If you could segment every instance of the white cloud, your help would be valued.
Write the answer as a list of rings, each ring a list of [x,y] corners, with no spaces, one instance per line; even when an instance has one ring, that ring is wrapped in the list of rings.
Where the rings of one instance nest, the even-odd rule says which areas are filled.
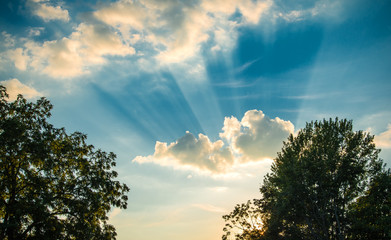
[[[99,19],[109,25],[114,26],[127,25],[132,26],[135,30],[142,31],[147,17],[154,17],[149,15],[149,11],[141,2],[137,1],[133,2],[134,1],[118,1],[110,4],[110,5],[100,9],[94,13],[95,17]]]
[[[32,9],[33,14],[41,18],[46,22],[54,20],[59,20],[67,22],[70,20],[68,10],[64,9],[60,6],[54,6],[48,5],[49,1],[41,1],[31,0],[33,1],[28,1],[28,4]]]
[[[173,25],[169,27],[174,31],[174,35],[171,36],[171,38],[166,38],[166,36],[155,36],[156,40],[154,40],[154,44],[164,43],[166,50],[162,51],[157,57],[161,62],[166,63],[176,63],[190,58],[198,54],[202,42],[206,42],[209,38],[209,34],[206,32],[213,26],[213,22],[211,18],[202,12],[193,9],[189,9],[186,13],[186,17],[183,23],[179,26]]]
[[[289,22],[291,22],[300,21],[304,19],[303,16],[306,12],[307,11],[302,11],[294,10],[290,12],[285,14],[281,13],[279,13],[279,17],[283,18],[284,19]]]
[[[71,38],[77,41],[81,44],[82,48],[80,50],[82,55],[87,62],[96,63],[102,63],[106,60],[102,56],[109,55],[115,55],[120,56],[131,55],[135,53],[134,48],[124,45],[119,35],[107,27],[103,25],[94,25],[80,24],[76,31],[72,34]]]
[[[282,142],[286,139],[288,135],[294,131],[294,127],[292,123],[279,118],[271,119],[264,115],[262,111],[252,110],[245,113],[241,121],[234,117],[225,118],[223,132],[219,134],[221,139],[214,142],[210,141],[208,137],[200,133],[197,139],[190,131],[176,141],[169,144],[157,141],[155,147],[155,151],[153,155],[145,157],[141,156],[136,157],[133,161],[141,164],[146,163],[153,163],[164,166],[171,166],[178,169],[186,169],[211,173],[214,174],[228,174],[240,168],[240,166],[249,162],[260,162],[265,161],[269,162],[270,158],[274,158],[277,152],[281,150]],[[229,144],[224,144],[224,140]]]
[[[387,129],[387,130],[383,132],[378,135],[376,135],[374,140],[377,147],[384,148],[391,148],[391,124],[388,124]]]
[[[25,85],[20,82],[19,80],[14,78],[14,79],[7,80],[3,81],[0,81],[0,85],[2,85],[7,88],[6,89],[9,96],[9,101],[13,101],[17,99],[18,94],[22,94],[25,98],[29,99],[41,96],[43,94],[41,94],[33,88]]]
[[[140,1],[120,0],[100,9],[94,13],[95,17],[109,25],[118,29],[128,39],[133,39],[132,35],[143,36],[140,40],[152,43],[158,52],[157,59],[164,63],[177,63],[193,57],[199,54],[201,45],[211,39],[213,33],[215,43],[213,47],[214,50],[225,49],[227,45],[232,46],[236,39],[237,35],[234,28],[239,25],[229,18],[238,10],[242,13],[243,24],[256,24],[262,15],[271,5],[271,1],[236,0],[237,1],[205,0],[198,5],[192,4],[185,2],[148,0]]]
[[[8,51],[8,55],[9,59],[13,61],[16,68],[20,70],[25,71],[27,68],[28,63],[30,59],[30,58],[25,50],[21,48],[16,48],[16,49]]]
[[[10,34],[5,31],[2,31],[1,38],[2,36],[2,43],[6,48],[13,47],[15,44],[15,38]]]
[[[327,17],[328,21],[333,20],[337,20],[344,14],[341,14],[342,9],[346,9],[343,2],[339,1],[335,1],[331,0],[332,1],[318,1],[312,6],[308,8],[302,9],[303,8],[297,9],[290,9],[286,10],[284,7],[280,7],[274,10],[276,11],[275,15],[283,19],[288,22],[294,22],[301,21],[309,19],[316,17]]]
[[[235,0],[231,1],[221,0],[203,0],[201,6],[208,12],[212,13],[223,14],[227,16],[231,16],[233,14],[238,10],[243,16],[245,21],[252,24],[257,24],[261,17],[264,12],[269,9],[272,4],[272,1],[263,1],[241,0]]]
[[[169,144],[157,141],[155,147],[155,152],[153,156],[147,157],[136,157],[133,161],[140,163],[151,162],[165,166],[173,166],[179,168],[187,168],[191,169],[194,168],[202,171],[206,171],[214,173],[223,173],[227,171],[229,166],[233,165],[234,157],[230,149],[225,147],[223,141],[219,140],[215,142],[211,142],[208,137],[202,134],[199,134],[198,139],[191,133],[187,132],[186,134],[175,142]]]
[[[32,60],[30,64],[31,67],[38,71],[41,71],[46,74],[53,77],[74,77],[86,73],[85,65],[89,64],[83,61],[83,57],[79,50],[81,46],[80,42],[71,38],[64,38],[60,40],[49,41],[45,42],[41,45],[34,42],[28,42],[24,45],[30,54]]]
[[[41,34],[44,30],[44,28],[42,27],[33,27],[29,29],[28,32],[29,37],[31,37],[40,36]]]
[[[289,134],[294,132],[294,125],[289,121],[285,121],[277,117],[275,119],[271,119],[265,115],[262,111],[255,110],[251,110],[246,112],[240,123],[235,117],[225,118],[223,131],[220,135],[220,137],[229,141],[234,151],[242,155],[241,160],[242,162],[255,161],[275,156],[282,146],[282,141],[286,139]]]
[[[67,78],[76,77],[89,72],[91,66],[106,63],[105,55],[116,55],[123,56],[135,54],[134,46],[137,46],[137,55],[139,59],[144,58],[148,62],[155,62],[157,66],[169,64],[183,64],[187,72],[195,66],[205,71],[204,63],[201,50],[210,48],[213,52],[220,51],[232,51],[239,35],[238,28],[244,26],[260,24],[265,18],[272,22],[275,16],[290,21],[296,20],[322,14],[331,4],[315,4],[315,7],[309,9],[291,10],[281,13],[272,0],[235,0],[231,1],[217,0],[202,0],[198,2],[169,0],[165,1],[155,0],[118,0],[104,5],[98,5],[92,15],[95,19],[88,23],[80,23],[71,35],[55,40],[42,43],[32,42],[26,42],[24,50],[17,49],[12,56],[15,66],[21,70],[27,70],[29,66],[53,77],[63,77]],[[32,12],[46,21],[57,20],[70,21],[69,12],[60,5],[55,6],[48,0],[27,0],[27,6],[31,8]],[[38,28],[30,31],[30,36],[39,35],[42,30]],[[3,34],[4,38],[8,39],[8,46],[12,46],[11,36]],[[263,23],[262,28],[267,25]]]
[[[26,63],[27,58],[26,51],[31,59],[30,66],[36,70],[40,70],[52,77],[61,77],[65,78],[78,76],[89,72],[89,67],[98,64],[102,64],[106,62],[105,56],[112,55],[123,56],[135,54],[134,48],[124,44],[120,36],[105,25],[92,25],[81,23],[69,37],[65,37],[59,40],[47,41],[41,45],[35,42],[30,41],[25,44],[26,49],[22,51],[18,50],[11,59],[15,61],[15,66],[22,69],[27,67],[21,63]]]

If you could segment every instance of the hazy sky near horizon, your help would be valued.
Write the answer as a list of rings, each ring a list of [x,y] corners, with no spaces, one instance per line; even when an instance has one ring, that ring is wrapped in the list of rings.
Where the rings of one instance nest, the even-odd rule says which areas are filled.
[[[274,158],[288,135],[297,131],[310,121],[336,117],[352,119],[356,130],[366,130],[374,134],[377,146],[382,149],[381,157],[391,165],[391,2],[387,0],[327,0],[323,1],[243,0],[122,0],[115,1],[40,0],[2,0],[0,10],[0,84],[6,86],[12,101],[18,92],[32,100],[42,96],[47,97],[54,105],[51,121],[56,127],[65,127],[68,132],[79,131],[88,134],[88,142],[106,151],[117,153],[117,169],[120,180],[131,186],[127,210],[112,209],[110,221],[116,226],[119,240],[200,240],[221,239],[223,223],[221,216],[230,212],[236,204],[259,196],[258,189]]]

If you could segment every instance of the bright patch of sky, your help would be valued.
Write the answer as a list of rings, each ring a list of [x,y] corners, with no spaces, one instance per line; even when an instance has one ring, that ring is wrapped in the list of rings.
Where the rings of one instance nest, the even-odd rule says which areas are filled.
[[[131,186],[128,210],[113,209],[110,216],[118,232],[118,239],[148,240],[153,239],[217,239],[221,237],[223,222],[221,216],[233,209],[234,205],[259,196],[258,189],[274,158],[288,135],[297,131],[309,121],[335,117],[353,119],[355,128],[371,132],[382,151],[381,156],[387,163],[391,164],[391,28],[391,1],[354,1],[210,0],[166,1],[152,0],[76,1],[72,0],[5,0],[0,3],[0,84],[7,86],[12,101],[20,93],[32,100],[45,95],[54,105],[52,121],[55,126],[88,134],[88,141],[101,149],[116,152],[120,179]]]

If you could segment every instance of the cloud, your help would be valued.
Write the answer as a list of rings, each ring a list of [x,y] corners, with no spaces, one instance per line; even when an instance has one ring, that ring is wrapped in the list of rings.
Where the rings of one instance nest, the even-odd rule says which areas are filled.
[[[119,208],[115,208],[109,213],[108,218],[111,220],[116,216],[122,212],[123,211]]]
[[[210,40],[215,41],[213,49],[223,49],[228,44],[232,45],[235,40],[236,36],[234,29],[239,23],[235,20],[230,18],[238,9],[242,16],[242,24],[256,24],[262,15],[271,5],[271,1],[235,0],[237,1],[204,0],[199,4],[194,4],[190,2],[164,1],[151,0],[139,1],[120,0],[103,7],[94,13],[95,17],[105,23],[118,29],[125,38],[134,40],[134,36],[141,36],[140,40],[151,44],[158,52],[157,59],[164,63],[177,63],[195,56],[199,54],[202,44]]]
[[[207,32],[210,27],[214,25],[212,20],[210,17],[195,9],[189,9],[183,22],[180,26],[172,25],[170,27],[174,32],[173,38],[167,38],[163,36],[155,35],[153,42],[155,44],[164,43],[166,49],[160,53],[157,57],[161,62],[168,63],[176,63],[189,58],[196,56],[200,49],[202,43],[206,42],[209,38],[209,34]]]
[[[391,148],[391,124],[388,124],[387,129],[387,130],[383,132],[378,135],[376,135],[374,140],[377,147],[384,148]]]
[[[134,48],[124,44],[120,36],[106,25],[96,24],[92,25],[81,23],[69,37],[65,37],[59,40],[47,41],[41,45],[32,41],[26,42],[24,50],[15,49],[11,58],[14,62],[16,67],[21,70],[26,69],[26,61],[30,58],[28,64],[36,70],[41,70],[50,76],[64,78],[75,77],[89,72],[89,67],[106,62],[105,56],[111,55],[122,56],[131,55],[135,53]]]
[[[0,85],[2,85],[7,88],[6,89],[9,96],[9,101],[13,101],[17,99],[18,94],[22,94],[25,98],[29,99],[41,96],[43,95],[41,94],[33,88],[30,87],[23,84],[17,79],[13,79],[2,81],[0,81]]]
[[[310,19],[316,17],[320,18],[325,17],[329,20],[335,20],[341,17],[341,10],[347,8],[344,6],[342,6],[344,3],[340,1],[336,1],[330,0],[332,1],[314,1],[312,6],[311,3],[309,8],[303,8],[301,4],[291,6],[282,4],[275,9],[274,10],[275,17],[278,17],[288,22],[296,22],[305,20]]]
[[[45,42],[41,45],[35,42],[30,41],[25,44],[25,46],[31,58],[30,66],[37,71],[41,71],[46,74],[52,77],[58,77],[62,78],[67,77],[74,77],[85,73],[88,71],[84,68],[88,63],[83,61],[83,57],[78,50],[82,48],[80,42],[71,38],[64,38],[60,40],[49,41]]]
[[[285,121],[277,117],[275,119],[271,119],[265,115],[262,111],[255,110],[251,110],[246,112],[241,121],[234,117],[228,118],[226,116],[224,123],[223,131],[220,135],[220,137],[229,141],[234,151],[242,155],[241,162],[255,161],[274,156],[282,148],[282,141],[286,139],[289,134],[294,132],[294,125],[289,121]]]
[[[29,37],[33,37],[40,36],[42,32],[43,32],[45,28],[41,27],[31,27],[28,31],[28,35]]]
[[[212,13],[223,14],[227,16],[231,16],[233,14],[238,10],[243,17],[245,22],[252,24],[257,24],[261,17],[264,12],[269,9],[272,4],[272,1],[263,1],[241,0],[226,1],[224,0],[203,0],[201,5],[207,12]]]
[[[15,38],[10,34],[5,31],[2,31],[1,38],[2,36],[2,41],[1,41],[4,46],[8,48],[11,47],[13,47],[15,44]]]
[[[223,141],[219,140],[215,142],[211,142],[208,137],[200,133],[197,139],[191,132],[186,132],[186,134],[175,142],[169,144],[157,141],[155,147],[155,152],[153,156],[145,157],[138,156],[132,161],[140,163],[152,162],[164,166],[172,166],[180,168],[194,168],[202,171],[206,171],[215,173],[226,172],[228,167],[233,164],[234,158],[232,151],[228,148],[224,147]]]
[[[94,13],[94,16],[109,25],[114,26],[124,26],[128,25],[135,29],[135,30],[142,31],[143,27],[148,16],[153,17],[154,16],[149,16],[150,11],[139,1],[118,1],[100,9]]]
[[[226,174],[238,169],[238,166],[252,162],[268,161],[275,156],[277,152],[281,150],[283,140],[285,140],[290,133],[293,133],[294,127],[290,121],[285,121],[279,118],[271,119],[259,110],[251,110],[246,112],[241,121],[234,117],[226,117],[224,123],[223,131],[219,135],[221,139],[213,142],[205,135],[199,134],[197,139],[192,133],[188,132],[176,141],[169,144],[157,141],[155,147],[155,151],[153,155],[145,157],[139,155],[132,161],[140,164],[147,163],[152,163],[164,166],[171,166],[178,169],[187,169],[215,174]]]
[[[226,213],[227,211],[227,210],[213,205],[207,204],[193,204],[192,206],[203,210],[205,211],[217,213]]]
[[[102,63],[106,60],[102,56],[109,55],[115,55],[120,56],[131,55],[135,53],[134,48],[124,45],[120,37],[117,33],[112,31],[107,27],[103,25],[94,25],[80,24],[76,31],[72,34],[71,38],[77,41],[81,44],[82,48],[80,49],[81,53],[84,57],[87,62],[98,63]]]
[[[69,15],[68,10],[64,9],[60,6],[54,6],[48,5],[49,1],[41,0],[31,0],[27,3],[32,9],[32,13],[37,16],[41,18],[46,22],[54,20],[58,20],[66,22],[68,22],[70,19]]]
[[[20,70],[25,71],[27,68],[28,63],[30,59],[30,58],[25,50],[21,48],[16,48],[16,49],[8,51],[8,55],[9,59],[13,61],[16,68]]]
[[[296,21],[315,16],[322,15],[330,6],[334,9],[332,3],[325,4],[315,3],[312,8],[304,9],[289,9],[283,12],[284,7],[277,6],[273,0],[237,0],[229,1],[217,0],[183,1],[169,0],[165,1],[155,0],[143,0],[139,1],[125,0],[118,0],[110,3],[97,5],[87,22],[79,23],[72,34],[62,38],[42,43],[24,40],[24,47],[19,46],[11,53],[10,58],[19,70],[28,70],[29,66],[52,77],[69,78],[77,77],[90,72],[90,68],[95,65],[106,64],[106,56],[124,56],[137,54],[137,61],[144,58],[146,62],[155,62],[157,66],[170,64],[175,68],[177,64],[187,72],[195,66],[203,71],[205,76],[205,67],[202,55],[206,50],[228,52],[233,49],[239,36],[239,27],[261,24],[263,20],[262,28],[275,21],[275,17],[288,21]],[[61,5],[56,6],[46,0],[28,0],[27,5],[35,15],[40,17],[45,21],[59,20],[69,22],[70,18],[67,10]],[[7,41],[8,48],[12,48],[14,43],[10,35],[3,32],[3,36]],[[29,36],[38,36],[43,28],[30,29]],[[198,75],[190,78],[196,79]]]

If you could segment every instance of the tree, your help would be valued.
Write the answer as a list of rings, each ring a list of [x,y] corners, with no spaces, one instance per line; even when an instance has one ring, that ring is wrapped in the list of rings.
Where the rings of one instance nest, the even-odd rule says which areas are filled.
[[[223,230],[225,233],[222,238],[224,240],[233,239],[237,240],[241,240],[260,239],[263,234],[262,228],[262,224],[260,220],[261,217],[259,209],[250,200],[243,204],[237,204],[234,209],[230,214],[223,216],[223,219],[227,222]]]
[[[64,128],[57,129],[47,122],[51,114],[52,105],[44,98],[39,99],[36,103],[27,102],[20,94],[15,102],[7,102],[8,96],[4,87],[0,86],[0,239],[115,239],[116,233],[114,227],[108,224],[108,219],[107,215],[112,206],[120,208],[126,208],[128,187],[115,180],[117,173],[111,169],[115,164],[115,154],[99,150],[95,150],[93,146],[86,143],[86,135],[78,132],[68,135]]]
[[[369,187],[364,196],[359,197],[355,203],[350,207],[349,216],[351,220],[351,228],[349,231],[349,235],[350,239],[370,240],[372,239],[383,240],[387,240],[391,239],[391,172],[389,170],[383,172],[372,179]]]
[[[271,172],[265,176],[263,184],[260,189],[262,197],[253,201],[260,214],[263,227],[263,237],[251,239],[317,239],[321,240],[326,239],[340,240],[348,238],[353,220],[350,211],[358,199],[365,194],[372,179],[375,179],[384,172],[384,166],[382,160],[377,157],[380,150],[375,148],[372,136],[362,131],[353,131],[352,121],[333,119],[307,123],[306,127],[298,132],[297,136],[290,135],[287,141],[283,143],[282,151],[278,153],[271,167]]]

